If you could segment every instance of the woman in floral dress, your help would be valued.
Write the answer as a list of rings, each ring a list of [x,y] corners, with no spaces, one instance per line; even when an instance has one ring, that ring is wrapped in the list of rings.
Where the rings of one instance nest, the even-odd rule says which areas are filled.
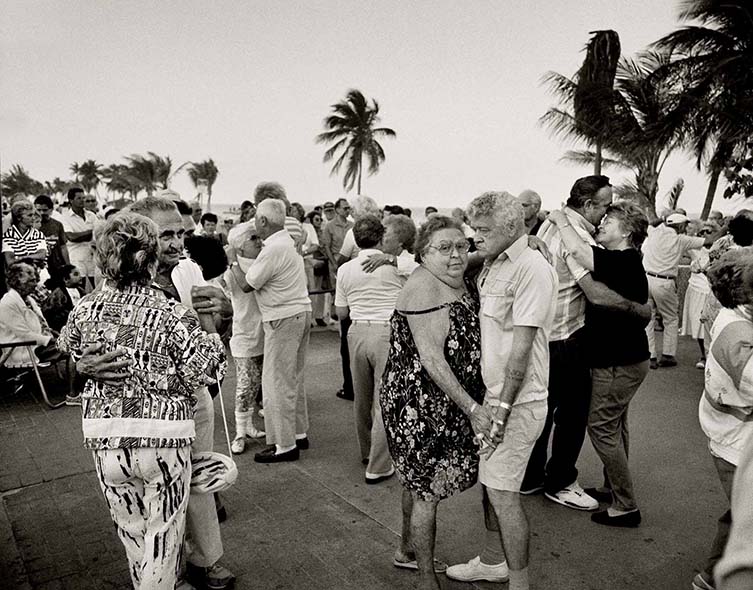
[[[468,488],[476,482],[478,466],[478,450],[474,433],[482,440],[488,436],[492,416],[482,404],[485,389],[480,372],[480,337],[477,299],[468,292],[463,278],[467,263],[468,243],[456,221],[448,217],[432,216],[419,230],[415,248],[420,265],[409,278],[399,298],[391,322],[392,331],[389,355],[382,380],[380,400],[391,455],[403,488],[403,527],[401,545],[392,561],[395,566],[419,570],[419,589],[439,589],[436,573],[446,570],[446,565],[433,559],[437,502]]]

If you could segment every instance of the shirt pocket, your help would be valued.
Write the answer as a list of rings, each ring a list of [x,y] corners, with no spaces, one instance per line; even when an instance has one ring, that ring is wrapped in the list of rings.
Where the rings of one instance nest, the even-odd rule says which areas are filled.
[[[484,295],[481,313],[487,317],[494,318],[499,321],[503,321],[512,306],[514,298],[514,286],[511,280],[499,279],[487,287],[489,288]]]

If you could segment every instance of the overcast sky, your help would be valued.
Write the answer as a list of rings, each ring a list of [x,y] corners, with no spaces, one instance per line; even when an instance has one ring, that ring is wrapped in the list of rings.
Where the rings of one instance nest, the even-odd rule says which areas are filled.
[[[632,55],[676,26],[677,3],[652,0],[424,1],[234,1],[127,2],[0,0],[0,163],[4,172],[14,163],[22,164],[36,179],[69,178],[69,164],[91,158],[105,164],[122,161],[124,155],[152,151],[172,157],[174,165],[213,157],[220,172],[213,194],[220,203],[240,203],[260,180],[279,180],[293,199],[310,205],[342,196],[341,178],[329,176],[329,166],[322,163],[323,147],[313,142],[330,107],[352,87],[379,101],[383,125],[395,129],[398,138],[382,142],[387,158],[378,175],[364,178],[363,192],[383,204],[461,206],[485,190],[534,188],[541,194],[548,209],[563,201],[574,179],[591,171],[558,162],[567,147],[537,125],[537,119],[555,102],[540,80],[549,69],[571,76],[581,64],[590,30],[613,28],[620,34],[623,54]],[[687,182],[680,206],[700,212],[707,183],[688,157],[679,153],[666,167],[661,179],[660,196],[681,176]],[[195,192],[186,175],[178,173],[172,186],[190,200]],[[719,189],[716,205],[726,208]],[[622,173],[606,170],[617,181]]]

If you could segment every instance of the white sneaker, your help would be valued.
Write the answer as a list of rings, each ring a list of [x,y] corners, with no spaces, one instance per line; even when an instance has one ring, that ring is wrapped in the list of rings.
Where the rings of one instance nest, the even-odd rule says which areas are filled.
[[[498,583],[503,583],[508,581],[509,577],[508,567],[506,561],[496,565],[488,565],[481,562],[480,556],[477,556],[466,563],[454,565],[447,568],[446,572],[446,576],[451,579],[464,582],[483,581]]]
[[[549,499],[564,506],[579,510],[590,511],[596,510],[600,507],[597,500],[587,495],[577,481],[554,494],[546,493],[545,491],[545,496]]]

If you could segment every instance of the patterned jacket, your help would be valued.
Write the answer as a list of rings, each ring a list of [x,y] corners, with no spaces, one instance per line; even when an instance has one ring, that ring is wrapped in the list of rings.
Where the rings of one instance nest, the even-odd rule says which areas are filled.
[[[151,447],[177,447],[189,445],[195,435],[193,419],[193,390],[223,377],[226,369],[224,348],[218,335],[204,332],[194,311],[177,302],[169,300],[162,292],[146,287],[136,286],[118,290],[104,284],[102,289],[83,298],[71,313],[58,341],[59,348],[78,360],[87,346],[103,343],[105,352],[123,349],[132,363],[126,370],[128,377],[114,385],[92,380],[87,381],[82,397],[85,446],[92,449]]]

